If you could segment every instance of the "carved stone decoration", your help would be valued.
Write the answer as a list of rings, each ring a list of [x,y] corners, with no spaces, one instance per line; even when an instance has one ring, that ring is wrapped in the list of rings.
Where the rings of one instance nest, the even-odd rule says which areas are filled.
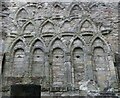
[[[72,65],[74,69],[74,77],[75,87],[79,87],[78,84],[79,86],[79,82],[84,80],[85,71],[84,58],[84,53],[83,46],[84,46],[82,41],[78,38],[74,40],[72,46],[71,47],[72,51],[71,49],[72,55],[71,54],[72,61]]]
[[[43,33],[46,32],[54,32],[53,24],[52,24],[48,22],[47,22],[42,31]]]
[[[82,26],[81,32],[82,31],[86,30],[87,31],[88,30],[89,32],[92,28],[91,23],[90,25],[89,21],[85,21],[83,25]]]
[[[112,27],[108,26],[101,25],[100,28],[99,28],[102,34],[103,35],[107,35],[111,33],[112,29]]]
[[[107,70],[108,64],[106,60],[107,60],[107,52],[106,54],[105,49],[103,41],[101,39],[97,38],[94,42],[93,44],[94,46],[93,54],[94,58],[93,57],[94,62],[95,66],[94,64],[95,69],[95,73],[97,80],[98,83],[102,90],[104,87],[107,87],[105,86],[109,84],[105,82],[107,82],[107,74],[108,74]]]
[[[17,75],[22,76],[23,74],[23,67],[25,64],[24,65],[25,60],[24,62],[25,57],[24,50],[20,49],[19,49],[15,51],[14,56],[14,64],[13,62],[14,67],[13,68],[14,70],[13,73],[14,71],[13,75],[15,76],[19,76]],[[21,71],[21,69],[22,69],[22,70]]]
[[[96,47],[103,47],[104,49],[104,44],[102,40],[99,38],[97,38],[94,42],[93,46]]]
[[[65,68],[65,63],[64,65],[65,61],[65,55],[64,50],[65,52],[64,44],[59,40],[61,39],[57,38],[53,40],[51,45],[52,45],[51,49],[50,53],[51,51],[51,62],[50,60],[51,64],[51,78],[52,76],[51,85],[54,87],[64,87],[66,85],[66,81]],[[63,48],[60,47],[63,46]]]
[[[53,68],[52,66],[53,80],[53,86],[63,86],[64,84],[64,82],[65,78],[64,80],[65,76],[64,71],[65,71],[64,60],[64,54],[63,50],[59,48],[55,48],[53,51],[53,59],[52,64]]]
[[[32,22],[28,22],[24,25],[23,26],[23,34],[26,35],[31,34],[35,34],[35,27],[33,23]]]
[[[1,25],[0,30],[1,34],[0,38],[3,38],[4,43],[0,44],[0,56],[1,60],[0,61],[2,74],[3,92],[2,90],[3,95],[9,96],[10,91],[9,86],[13,84],[34,84],[41,85],[42,96],[84,96],[88,94],[95,96],[93,92],[98,89],[93,88],[99,86],[100,91],[108,91],[112,88],[116,88],[116,70],[114,66],[114,54],[119,50],[118,21],[118,3],[86,2],[61,2],[57,1],[53,2],[44,2],[37,0],[30,0],[30,2],[17,0],[3,0],[2,5],[2,11],[0,14],[2,20],[0,22]],[[82,89],[79,89],[80,83],[83,87],[85,83],[89,84],[83,89],[88,89],[83,94],[81,91]],[[1,89],[0,92],[1,95]]]
[[[33,2],[29,3],[28,3],[25,8],[27,9],[30,15],[30,18],[36,17],[35,16],[38,12],[38,3],[33,3],[35,2],[31,3]]]
[[[86,18],[82,20],[80,24],[80,29],[81,33],[91,33],[96,32],[96,28],[92,20],[91,20],[87,18]]]
[[[28,3],[26,4],[22,7],[18,9],[16,14],[15,19],[17,23],[21,28],[23,25],[24,24],[31,19],[35,18],[36,19],[40,18],[38,16],[38,14],[39,4],[35,3]]]
[[[43,36],[44,41],[46,46],[47,46],[48,48],[49,44],[53,38],[53,36],[51,35],[45,35],[47,36]]]
[[[74,3],[70,6],[70,10],[69,15],[72,16],[80,17],[82,13],[83,7],[82,9],[81,5],[78,4],[80,3]]]
[[[63,11],[64,7],[64,5],[63,4],[59,2],[55,2],[54,4],[53,2],[53,9],[52,7],[53,14],[51,15],[55,18],[59,18],[63,17],[64,13],[64,9]]]
[[[15,77],[20,77],[24,76],[27,70],[26,71],[26,67],[28,69],[25,62],[25,51],[23,47],[24,47],[24,45],[22,41],[21,40],[17,40],[17,41],[14,46],[13,49],[12,55],[13,57],[13,63],[11,67],[12,67],[13,71],[12,72],[12,76]]]
[[[87,44],[88,43],[89,43],[92,37],[96,32],[96,29],[97,31],[95,24],[94,26],[94,22],[90,19],[88,18],[84,18],[80,23],[80,28],[79,29],[80,31],[79,32],[84,38]]]
[[[51,6],[48,2],[43,3],[41,2],[39,3],[38,4],[38,14],[37,15],[39,19],[43,19],[51,17],[52,13],[48,13],[52,11]]]
[[[88,33],[86,34],[82,34],[83,37],[86,43],[90,43],[90,39],[91,40],[93,35]]]
[[[73,35],[66,35],[66,34],[61,37],[63,38],[61,38],[66,46],[67,47],[69,47],[71,41],[73,37]]]
[[[44,48],[43,49],[44,46],[42,42],[38,39],[37,39],[33,41],[31,45],[32,47],[31,48],[32,56],[31,61],[32,59],[31,69],[32,73],[31,71],[32,77],[43,77],[44,75],[44,71],[45,61]]]
[[[38,48],[39,49],[35,49],[33,53],[33,59],[32,72],[32,76],[39,76],[37,77],[42,76],[43,76],[43,72],[44,68],[43,69],[44,65],[44,54],[42,50]],[[41,69],[41,70],[40,71],[40,69]]]
[[[40,34],[41,33],[45,35],[46,35],[50,34],[48,35],[53,34],[55,33],[55,25],[52,21],[48,19],[49,20],[44,21],[41,26],[40,30]]]
[[[72,21],[72,19],[67,19],[66,22],[65,20],[61,26],[61,32],[66,33],[70,33],[68,32],[73,33],[76,31],[74,30],[75,26],[71,23]]]
[[[24,23],[28,20],[29,16],[28,17],[28,12],[25,8],[21,8],[21,10],[20,8],[16,14],[16,20],[19,26],[22,27]]]
[[[83,64],[84,60],[83,61],[84,57],[83,59],[84,55],[84,54],[82,49],[80,48],[75,48],[73,52],[73,61],[74,65],[75,77],[75,84],[78,84],[79,81],[83,80],[84,74],[84,62]]]

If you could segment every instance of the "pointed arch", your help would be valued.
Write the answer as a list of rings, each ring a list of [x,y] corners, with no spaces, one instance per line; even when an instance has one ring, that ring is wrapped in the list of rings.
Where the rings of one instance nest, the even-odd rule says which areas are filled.
[[[21,46],[22,48],[25,48],[26,45],[25,43],[21,37],[19,37],[13,41],[9,47],[8,50],[7,50],[8,52],[12,52],[14,48],[16,46],[18,42],[22,42],[22,44],[23,46]],[[20,46],[19,46],[20,47]]]
[[[34,46],[37,47],[41,48],[43,51],[46,51],[46,47],[44,41],[40,38],[38,37],[36,38],[37,37],[33,38],[33,40],[31,42],[30,47],[30,51],[32,51],[32,49]],[[38,46],[35,46],[36,42],[40,42]]]
[[[28,11],[23,7],[19,9],[18,9],[15,16],[15,19],[18,25],[21,26],[27,21],[29,17],[28,18],[29,14]],[[22,15],[20,17],[19,15],[22,13]]]
[[[80,6],[81,5],[77,2],[75,2],[71,4],[69,8],[69,15],[72,16],[75,14],[76,15],[79,15],[80,14],[81,16],[80,12],[80,10],[82,14],[83,8],[84,7]],[[76,12],[72,15],[71,15],[74,10],[77,10],[79,12]],[[76,14],[76,13],[77,13],[77,14]]]
[[[65,11],[64,8],[66,7],[60,2],[55,2],[51,5],[53,5],[51,9],[52,9],[52,16],[57,18],[61,19],[61,15],[62,17]]]
[[[23,7],[21,8],[19,8],[16,13],[16,16],[20,14],[21,11],[24,11],[28,14],[27,10]]]
[[[16,13],[15,18],[16,20],[18,17],[18,16],[22,10],[23,11],[27,13],[25,14],[28,14],[28,11],[23,7],[21,8],[19,8]]]
[[[46,20],[41,24],[40,29],[40,33],[47,33],[48,32],[55,33],[55,29],[56,27],[55,23],[54,23],[49,19]]]
[[[69,47],[70,50],[72,46],[75,41],[78,40],[80,41],[82,46],[86,46],[86,44],[85,40],[81,37],[76,36],[76,37],[72,39],[70,44]],[[82,48],[82,47],[81,46],[81,48]]]
[[[83,48],[79,47],[77,47],[73,48],[73,50],[71,52],[71,59],[73,71],[72,74],[73,72],[74,78],[72,80],[74,81],[76,89],[77,88],[79,87],[79,82],[84,80],[85,79],[84,75],[85,77],[85,68],[84,57],[84,53]]]
[[[48,50],[49,48],[50,56],[51,59],[50,60],[51,65],[50,70],[51,77],[53,77],[51,80],[51,84],[52,86],[56,86],[60,87],[64,85],[65,85],[65,79],[66,81],[65,72],[65,63],[64,62],[65,58],[65,54],[66,48],[64,44],[59,36],[55,37],[50,43],[49,46]],[[55,72],[56,70],[57,68],[57,72]]]
[[[10,62],[11,67],[10,65],[11,71],[11,75],[12,73],[13,77],[19,77],[24,76],[25,73],[28,68],[26,67],[28,67],[25,63],[25,55],[26,57],[25,48],[25,44],[22,38],[20,37],[18,38],[12,42],[11,46],[9,48],[10,55],[9,55],[11,59],[11,64]]]
[[[93,50],[94,46],[93,47],[94,42],[98,39],[102,41],[101,42],[103,43],[103,48],[104,48],[106,53],[111,53],[111,51],[110,47],[107,42],[104,38],[104,37],[97,35],[93,37],[91,41],[90,45],[92,48]],[[100,46],[100,45],[99,44],[99,46]]]
[[[97,35],[92,39],[91,44],[91,49],[93,56],[92,54],[93,68],[93,74],[94,78],[98,83],[98,85],[102,88],[100,89],[104,89],[105,85],[106,85],[105,82],[106,81],[108,80],[108,76],[106,75],[110,74],[110,69],[111,71],[110,67],[109,60],[108,60],[111,54],[110,47],[109,48],[108,44],[102,36],[103,35]]]
[[[78,32],[80,29],[80,32],[84,32],[85,31],[89,33],[93,32],[91,33],[97,33],[97,28],[94,23],[91,19],[86,17],[87,18],[84,18],[80,23]]]
[[[107,57],[108,59],[107,53],[105,52],[103,47],[99,46],[100,47],[95,47],[93,51],[93,59],[92,57],[93,61],[93,75],[96,82],[97,80],[98,85],[103,89],[105,86],[106,85],[105,82],[107,79],[107,74],[109,73],[108,70],[109,69],[108,64]]]
[[[44,76],[44,75],[45,68],[44,70],[45,63],[45,53],[46,49],[45,44],[41,38],[37,37],[38,38],[34,38],[31,42],[30,47],[31,59],[30,57],[31,65],[31,73],[33,77],[37,77],[35,76],[40,77]]]
[[[34,30],[35,29],[35,25],[34,22],[32,21],[31,20],[25,23],[22,28],[22,30],[21,33],[23,33],[23,35],[27,29],[26,28],[29,27],[28,30],[26,33],[32,33],[32,32],[36,32]],[[30,27],[29,27],[30,26]],[[29,32],[28,32],[29,31]]]
[[[59,2],[55,2],[53,5],[54,7],[58,7],[62,9],[65,7]]]
[[[53,39],[52,39],[48,47],[48,48],[51,52],[54,48],[58,47],[61,48],[65,51],[67,50],[65,44],[64,44],[59,36],[57,36]],[[60,44],[57,44],[58,43]]]
[[[84,45],[85,47],[85,42],[82,38],[81,40],[81,37],[77,37],[79,36],[75,37],[72,41],[70,45],[71,60],[72,68],[73,68],[72,73],[74,77],[72,77],[72,79],[74,82],[76,88],[80,87],[79,86],[79,82],[83,80],[85,75],[85,69],[84,56],[85,50]]]

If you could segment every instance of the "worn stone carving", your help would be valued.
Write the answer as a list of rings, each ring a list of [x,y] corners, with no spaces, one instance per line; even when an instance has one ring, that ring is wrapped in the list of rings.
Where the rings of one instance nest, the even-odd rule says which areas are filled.
[[[82,90],[84,94],[82,95],[93,94],[88,91],[96,91],[97,94],[103,91],[108,87],[115,88],[117,83],[115,70],[114,65],[114,54],[117,50],[118,44],[117,38],[118,40],[117,15],[117,3],[112,4],[106,3],[101,3],[93,2],[95,3],[85,2],[49,2],[27,2],[26,4],[22,3],[14,3],[10,2],[9,9],[9,14],[2,15],[3,19],[2,18],[3,29],[4,45],[5,60],[3,65],[0,67],[2,71],[3,89],[5,86],[7,90],[3,90],[3,94],[8,95],[10,90],[9,87],[12,84],[36,84],[41,85],[43,94],[43,96],[49,93],[49,95],[64,95],[67,93],[71,92],[72,95],[81,95]],[[84,85],[84,83],[87,83],[86,90],[85,92],[81,89],[80,85]],[[5,7],[3,12],[8,11]]]
[[[107,58],[108,60],[108,53],[107,55],[108,51],[107,49],[106,49],[104,41],[99,38],[96,38],[94,42],[93,41],[93,45],[94,49],[93,47],[93,53],[94,57],[93,57],[95,69],[95,76],[96,74],[95,78],[98,78],[95,80],[97,80],[99,85],[101,88],[102,90],[105,86],[106,88],[106,85],[109,85],[108,80],[109,69],[108,71],[109,68]],[[103,76],[100,76],[101,75]],[[100,82],[102,83],[99,83]]]
[[[33,57],[32,55],[33,59],[31,67],[32,65],[32,76],[34,77],[35,76],[40,77],[38,76],[43,76],[44,66],[44,61],[45,63],[44,58],[44,52],[45,51],[41,50],[40,44],[42,44],[38,41],[36,41],[36,44],[35,42],[34,47],[32,51],[33,53]],[[40,69],[41,69],[41,70],[40,71]]]
[[[71,49],[72,53],[72,57],[71,55],[72,61],[72,63],[74,71],[74,80],[76,87],[78,87],[78,83],[83,80],[84,80],[84,74],[85,74],[84,70],[85,72],[84,67],[85,69],[84,60],[84,53],[83,44],[79,38],[75,39],[73,43],[71,48],[72,50]]]
[[[22,30],[23,34],[29,35],[27,34],[33,33],[34,35],[35,31],[35,27],[33,23],[31,22],[27,22],[23,27],[23,32]]]
[[[57,38],[58,39],[55,39],[51,45],[52,45],[51,48],[50,53],[51,51],[51,56],[52,62],[51,60],[52,65],[51,63],[51,69],[52,81],[51,81],[53,86],[61,86],[65,85],[65,81],[66,83],[65,79],[66,81],[65,74],[65,63],[64,65],[65,61],[64,59],[65,55],[64,50],[65,52],[64,48],[59,47],[62,45],[63,46],[62,42]]]
[[[48,32],[50,34],[51,33],[55,33],[55,29],[54,24],[52,21],[48,20],[47,20],[42,24],[41,28],[42,26],[40,33],[46,34],[47,36]]]
[[[24,66],[24,61],[25,63],[24,59],[25,59],[24,51],[21,49],[17,50],[16,51],[14,54],[14,60],[13,67],[14,65],[13,70],[13,74],[15,75],[23,73],[19,70],[23,67],[21,66]],[[20,76],[21,76],[21,75],[20,74]]]
[[[24,47],[25,47],[24,43],[20,40],[17,40],[15,44],[14,45],[13,50],[10,52],[12,52],[11,56],[13,57],[13,63],[11,64],[12,70],[11,69],[12,72],[11,73],[13,77],[16,76],[14,77],[19,77],[24,76],[25,73],[27,68],[25,62],[25,52]],[[24,70],[19,70],[22,69]]]
[[[23,26],[23,25],[28,19],[28,12],[23,8],[21,8],[16,14],[16,20],[19,26]]]
[[[53,65],[52,69],[53,79],[53,85],[58,85],[62,86],[66,83],[64,83],[65,73],[64,58],[64,54],[63,50],[59,49],[61,48],[57,48],[55,49],[54,49],[52,54],[53,56],[52,67]]]
[[[92,20],[88,19],[84,19],[81,23],[80,31],[84,33],[84,32],[88,32],[91,33],[96,31],[96,29],[94,23],[93,24]]]
[[[78,4],[80,3],[73,3],[72,5],[71,3],[69,15],[71,16],[75,16],[79,17],[81,14],[83,9],[81,5]]]

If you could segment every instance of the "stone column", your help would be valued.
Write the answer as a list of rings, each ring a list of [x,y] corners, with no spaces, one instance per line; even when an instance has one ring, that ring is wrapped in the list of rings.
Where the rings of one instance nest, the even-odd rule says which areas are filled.
[[[45,52],[45,61],[44,65],[45,63],[44,68],[44,74],[43,72],[44,76],[44,81],[45,79],[44,84],[44,86],[47,88],[49,81],[49,75],[50,75],[49,71],[50,73],[49,68],[50,68],[49,61],[49,52]]]
[[[92,57],[92,53],[89,45],[87,45],[85,51],[86,51],[84,55],[86,56],[84,56],[85,58],[85,80],[91,80],[92,79],[93,81],[93,66]]]
[[[13,66],[13,58],[12,58],[10,53],[8,52],[6,52],[5,55],[5,59],[4,72],[4,76],[7,77],[11,77],[12,76]]]
[[[25,64],[26,68],[25,72],[26,70],[25,76],[27,76],[28,78],[29,74],[29,65],[30,67],[29,63],[30,65],[30,60],[29,55],[30,57],[29,53],[30,55],[29,51],[26,51],[25,54]],[[26,48],[25,50],[27,50]]]
[[[72,68],[70,60],[70,55],[71,57],[70,52],[69,52],[67,53],[66,54],[65,65],[66,79],[67,86],[70,90],[69,86],[70,88],[72,85]]]
[[[25,71],[23,79],[23,82],[24,84],[31,83],[31,71],[30,58],[30,54],[27,47],[26,46],[24,51],[25,53],[25,65],[23,66],[26,66],[24,71]]]

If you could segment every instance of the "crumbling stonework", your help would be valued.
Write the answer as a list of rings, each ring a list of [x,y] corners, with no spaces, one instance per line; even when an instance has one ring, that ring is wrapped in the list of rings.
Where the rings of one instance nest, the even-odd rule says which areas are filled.
[[[117,91],[118,88],[117,77],[115,70],[114,63],[115,56],[114,55],[118,50],[118,3],[89,2],[36,2],[19,3],[11,2],[2,2],[2,11],[1,15],[2,19],[2,39],[0,45],[2,48],[0,54],[0,65],[0,71],[2,75],[2,91],[3,95],[10,95],[10,84],[37,84],[42,86],[42,96],[51,96],[58,95],[63,96],[88,95],[82,92],[84,83],[88,83],[86,86],[89,91],[95,90],[101,92],[105,90],[115,89],[111,91]],[[90,85],[94,83],[94,87]]]

